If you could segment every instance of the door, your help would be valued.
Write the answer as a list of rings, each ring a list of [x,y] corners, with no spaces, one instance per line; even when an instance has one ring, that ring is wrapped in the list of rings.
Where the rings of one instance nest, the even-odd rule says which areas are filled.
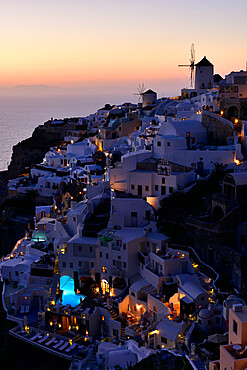
[[[137,227],[137,212],[131,212],[131,226],[133,227]]]
[[[141,196],[142,196],[142,185],[138,185],[138,195]]]

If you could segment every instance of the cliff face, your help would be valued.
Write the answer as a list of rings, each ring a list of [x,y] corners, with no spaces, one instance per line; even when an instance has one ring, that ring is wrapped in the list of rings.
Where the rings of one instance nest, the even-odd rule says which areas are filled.
[[[52,204],[52,199],[41,199],[37,197],[31,198],[30,194],[26,196],[21,196],[11,199],[7,199],[7,183],[9,179],[15,178],[20,174],[24,172],[26,167],[28,167],[32,164],[36,164],[42,162],[44,156],[47,151],[49,151],[50,147],[59,145],[66,135],[67,131],[76,129],[75,125],[68,124],[58,125],[49,125],[45,124],[36,128],[31,137],[21,142],[14,146],[10,166],[9,164],[8,171],[0,172],[0,257],[10,252],[14,246],[17,240],[24,236],[26,229],[27,231],[28,224],[32,225],[33,218],[36,205],[47,204]]]
[[[38,126],[34,131],[31,137],[20,142],[13,147],[13,151],[12,155],[11,162],[8,168],[8,179],[14,178],[25,170],[25,167],[29,167],[33,163],[41,163],[45,154],[50,148],[52,146],[58,145],[63,139],[66,134],[66,131],[72,126],[65,125],[56,127],[50,126]]]

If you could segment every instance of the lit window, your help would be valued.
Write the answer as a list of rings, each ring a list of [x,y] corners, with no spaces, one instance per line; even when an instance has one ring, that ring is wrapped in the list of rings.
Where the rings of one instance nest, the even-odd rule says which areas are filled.
[[[102,268],[102,273],[107,273],[107,269],[104,265]]]

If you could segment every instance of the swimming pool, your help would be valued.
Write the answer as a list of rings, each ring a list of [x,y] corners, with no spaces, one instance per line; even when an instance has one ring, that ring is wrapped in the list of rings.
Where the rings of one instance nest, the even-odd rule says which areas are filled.
[[[64,305],[70,304],[72,308],[73,307],[77,306],[80,302],[80,297],[82,300],[86,297],[80,294],[76,294],[74,290],[74,280],[70,277],[66,275],[65,275],[60,278],[60,289],[63,290],[62,299],[63,306]]]

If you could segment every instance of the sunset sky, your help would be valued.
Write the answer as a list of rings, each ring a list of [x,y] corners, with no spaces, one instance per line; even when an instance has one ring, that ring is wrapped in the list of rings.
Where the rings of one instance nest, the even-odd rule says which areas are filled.
[[[215,66],[215,72],[224,75],[234,70],[245,69],[247,58],[246,27],[247,0],[173,0],[93,0],[89,1],[79,0],[12,0],[1,2],[1,10],[0,14],[1,30],[0,36],[1,54],[0,64],[1,68],[0,86],[8,87],[23,84],[44,84],[68,87],[91,86],[135,86],[143,81],[146,86],[166,91],[173,86],[189,87],[189,71],[176,66],[188,62],[192,41],[195,45],[197,62],[205,55]]]

